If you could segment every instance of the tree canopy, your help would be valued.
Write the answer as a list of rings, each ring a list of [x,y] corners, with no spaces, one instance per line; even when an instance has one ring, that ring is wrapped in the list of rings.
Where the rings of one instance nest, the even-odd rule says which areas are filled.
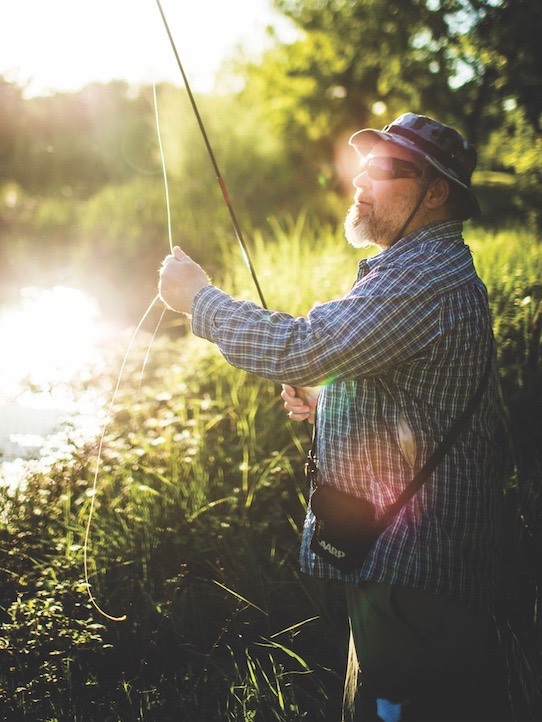
[[[304,35],[302,39],[282,50],[282,55],[269,55],[265,64],[275,65],[292,84],[302,77],[312,79],[311,88],[307,83],[305,90],[311,92],[311,109],[325,113],[321,106],[335,100],[336,112],[327,111],[334,119],[325,126],[331,130],[347,121],[357,127],[373,120],[376,102],[390,113],[408,107],[434,115],[460,126],[475,143],[480,140],[501,101],[514,97],[524,111],[528,122],[538,131],[542,109],[542,55],[539,51],[539,39],[542,28],[542,5],[536,0],[327,0],[275,0],[275,5],[302,28]]]
[[[277,44],[260,59],[243,67],[246,80],[244,98],[253,105],[261,105],[268,120],[287,141],[286,147],[301,176],[326,175],[326,167],[332,164],[335,143],[360,127],[379,127],[406,110],[431,115],[458,128],[482,150],[496,129],[505,130],[507,137],[521,135],[520,145],[539,143],[542,106],[542,57],[537,48],[542,27],[542,5],[536,0],[277,0],[273,3],[302,29],[301,38],[290,44]],[[526,173],[509,153],[506,164],[493,153],[482,153],[482,162],[491,162],[512,171]],[[541,169],[539,158],[529,168],[531,192]]]
[[[480,150],[479,167],[513,174],[520,206],[537,221],[542,219],[541,163],[542,57],[537,44],[542,26],[542,5],[539,0],[274,0],[275,6],[298,25],[301,37],[290,43],[277,42],[259,58],[249,61],[241,55],[233,66],[242,82],[239,96],[205,98],[207,125],[218,122],[215,137],[236,197],[254,218],[291,210],[296,203],[309,203],[325,216],[336,214],[338,183],[336,153],[351,132],[363,126],[379,127],[406,110],[431,115],[460,129]],[[89,198],[108,184],[125,184],[135,177],[160,174],[151,88],[132,88],[125,83],[93,84],[76,93],[26,99],[23,90],[0,77],[0,184],[14,182],[29,194],[63,194]],[[207,163],[197,130],[165,88],[161,88],[162,127],[168,148],[168,170],[185,179],[182,192],[193,208],[202,194]]]

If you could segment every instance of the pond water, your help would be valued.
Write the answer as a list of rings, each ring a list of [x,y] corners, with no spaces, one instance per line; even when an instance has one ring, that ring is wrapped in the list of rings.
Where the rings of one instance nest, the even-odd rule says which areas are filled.
[[[15,483],[29,464],[34,464],[53,454],[65,445],[68,431],[82,439],[95,435],[99,430],[104,401],[90,382],[103,366],[103,351],[108,338],[112,338],[114,331],[101,317],[96,302],[81,290],[62,286],[48,288],[25,287],[21,289],[12,303],[0,309],[0,483]]]

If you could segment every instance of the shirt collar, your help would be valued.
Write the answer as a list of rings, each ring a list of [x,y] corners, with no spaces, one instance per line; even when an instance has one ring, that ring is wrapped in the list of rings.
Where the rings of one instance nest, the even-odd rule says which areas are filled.
[[[442,241],[452,243],[463,243],[462,232],[462,222],[455,220],[444,220],[434,222],[412,232],[400,239],[390,247],[366,259],[361,260],[359,264],[360,272],[366,273],[382,263],[392,261],[399,258],[405,253],[413,250],[424,241]]]

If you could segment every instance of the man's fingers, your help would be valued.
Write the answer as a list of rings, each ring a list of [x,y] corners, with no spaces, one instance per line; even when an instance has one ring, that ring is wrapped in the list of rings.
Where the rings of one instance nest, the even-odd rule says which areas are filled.
[[[173,256],[174,256],[176,260],[180,261],[187,257],[185,253],[182,251],[180,247],[176,246],[173,249]]]
[[[308,411],[304,413],[290,411],[288,415],[289,418],[294,421],[298,422],[306,420],[309,416],[309,412]]]
[[[287,395],[281,395],[284,401],[284,405],[286,409],[297,411],[302,410],[308,410],[308,406],[302,399],[298,397],[294,397]]]
[[[172,261],[178,261],[191,260],[188,255],[181,250],[177,245],[172,249],[172,253],[168,254],[163,260],[162,265],[164,265]]]
[[[284,407],[288,412],[288,417],[292,420],[298,422],[308,420],[312,424],[314,421],[314,413],[310,404],[300,395],[299,390],[292,386],[283,383],[283,386],[281,396],[284,401]]]
[[[294,389],[290,386],[283,386],[283,389],[280,395],[282,399],[286,402],[294,402],[295,400],[303,402],[297,397]]]

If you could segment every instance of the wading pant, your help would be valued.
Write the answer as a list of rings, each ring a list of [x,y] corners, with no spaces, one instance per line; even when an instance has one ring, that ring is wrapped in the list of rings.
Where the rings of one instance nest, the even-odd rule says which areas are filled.
[[[470,701],[473,674],[485,650],[491,614],[464,607],[447,598],[412,589],[375,582],[363,582],[360,587],[347,586],[347,599],[352,637],[360,670],[355,720],[361,722],[462,722],[477,722]]]

